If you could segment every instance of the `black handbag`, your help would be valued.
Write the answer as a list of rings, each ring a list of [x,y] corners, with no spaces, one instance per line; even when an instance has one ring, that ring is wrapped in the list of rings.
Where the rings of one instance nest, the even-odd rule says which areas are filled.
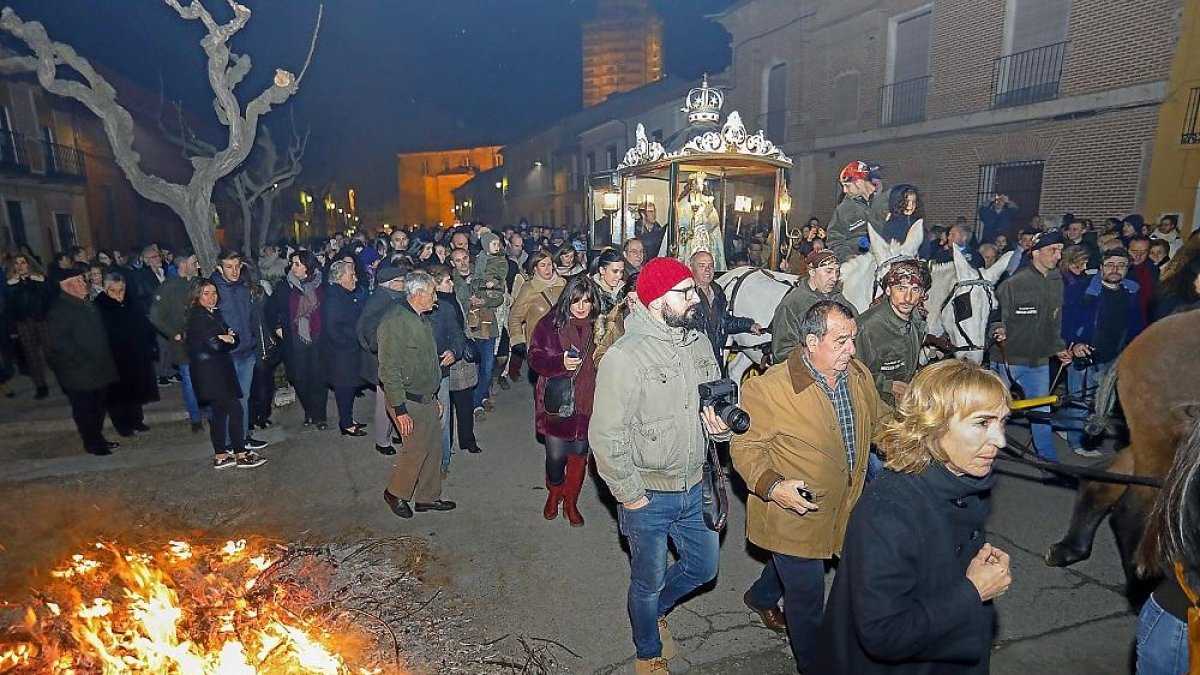
[[[543,397],[543,404],[547,415],[552,421],[559,422],[569,419],[576,414],[576,408],[574,386],[575,379],[582,370],[583,365],[581,361],[580,367],[568,376],[557,376],[546,378],[546,384]],[[586,361],[593,344],[590,338],[583,354],[583,361]]]
[[[714,442],[708,441],[708,457],[703,467],[702,485],[703,511],[704,520],[709,529],[719,532],[725,528],[727,521],[729,508],[728,495],[728,479],[724,468],[720,462]]]

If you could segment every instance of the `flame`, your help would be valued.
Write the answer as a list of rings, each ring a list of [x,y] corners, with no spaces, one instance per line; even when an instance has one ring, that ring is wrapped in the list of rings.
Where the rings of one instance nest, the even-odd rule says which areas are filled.
[[[286,608],[284,591],[259,577],[276,562],[269,556],[252,550],[244,538],[213,548],[174,539],[157,552],[122,549],[113,544],[97,543],[92,554],[75,554],[51,573],[52,584],[36,594],[36,602],[25,608],[21,624],[31,640],[0,646],[0,672],[47,672],[56,675],[90,674],[251,675],[274,673],[325,675],[377,675],[380,670],[353,669],[329,645],[330,637]]]

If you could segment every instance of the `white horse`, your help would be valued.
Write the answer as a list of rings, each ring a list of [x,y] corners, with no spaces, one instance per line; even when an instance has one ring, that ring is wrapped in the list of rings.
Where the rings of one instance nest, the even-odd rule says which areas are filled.
[[[756,267],[739,267],[724,274],[716,281],[725,291],[729,300],[729,311],[735,315],[750,318],[765,328],[761,335],[741,334],[730,336],[729,376],[738,382],[751,367],[765,368],[763,347],[771,342],[769,328],[776,309],[785,294],[801,281],[797,275],[771,271]],[[923,239],[923,221],[917,221],[912,226],[903,243],[887,242],[869,226],[870,251],[852,258],[841,265],[842,293],[860,314],[868,308],[878,286],[877,281],[892,261],[915,256]]]
[[[998,307],[994,290],[996,282],[1006,269],[1013,252],[1006,253],[987,269],[977,270],[969,264],[958,249],[954,246],[952,262],[931,265],[932,284],[925,303],[928,313],[928,330],[930,335],[943,336],[959,348],[956,356],[977,364],[982,363],[987,340],[987,330],[991,313]]]

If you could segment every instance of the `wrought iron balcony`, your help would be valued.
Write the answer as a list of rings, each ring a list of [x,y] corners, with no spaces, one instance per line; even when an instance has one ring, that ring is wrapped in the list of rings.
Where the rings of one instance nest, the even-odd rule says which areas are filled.
[[[26,149],[26,139],[22,135],[6,130],[0,130],[0,170],[9,173],[29,173],[31,169]]]
[[[74,179],[86,179],[86,172],[83,154],[77,149],[59,144],[40,140],[46,175],[52,177]]]
[[[921,77],[885,85],[880,90],[880,105],[879,122],[880,126],[895,126],[920,122],[926,120],[926,99],[930,76]]]
[[[1058,97],[1067,44],[1065,41],[1007,55],[996,59],[994,63],[992,91],[993,95],[992,108],[1011,107],[1052,100]]]
[[[1184,123],[1181,138],[1181,144],[1200,144],[1200,101],[1200,87],[1191,88],[1184,119]]]

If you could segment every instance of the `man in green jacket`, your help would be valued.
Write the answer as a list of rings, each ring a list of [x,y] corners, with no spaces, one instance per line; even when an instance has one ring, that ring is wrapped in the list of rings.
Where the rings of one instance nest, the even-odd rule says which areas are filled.
[[[589,435],[599,474],[617,501],[620,530],[631,546],[631,580],[626,599],[637,656],[636,673],[666,673],[666,660],[674,657],[674,647],[664,616],[678,601],[715,577],[718,567],[719,535],[705,525],[701,480],[706,456],[707,439],[727,440],[730,430],[709,406],[701,410],[698,386],[721,376],[710,342],[695,319],[698,291],[690,270],[675,258],[659,257],[644,265],[636,285],[638,301],[631,301],[624,334],[609,348],[598,371]],[[667,566],[668,539],[674,543],[678,562]]]
[[[887,301],[875,305],[862,314],[858,322],[859,330],[855,341],[858,359],[872,372],[878,393],[888,406],[894,406],[896,399],[903,394],[919,366],[919,355],[928,331],[926,322],[916,310],[930,285],[930,275],[927,268],[921,261],[894,262],[882,281]]]
[[[864,161],[854,161],[845,166],[838,177],[845,196],[835,209],[826,229],[826,246],[843,261],[858,254],[859,249],[858,242],[860,238],[868,236],[868,224],[881,233],[889,212],[887,195],[882,192],[876,171]]]
[[[415,511],[448,511],[457,507],[454,502],[441,499],[441,460],[442,456],[441,411],[437,396],[442,377],[432,326],[424,316],[432,310],[436,300],[436,290],[432,279],[425,271],[411,271],[405,278],[406,299],[401,301],[385,316],[378,329],[379,380],[393,414],[393,422],[404,441],[383,498],[397,516],[410,519]]]
[[[105,439],[102,432],[107,408],[107,392],[109,385],[117,381],[118,377],[104,326],[99,313],[88,298],[87,265],[76,263],[62,271],[58,282],[62,293],[55,299],[47,315],[48,356],[58,381],[69,401],[74,421],[88,453],[96,455],[109,455],[119,444]]]
[[[203,430],[201,411],[191,383],[190,368],[183,334],[186,321],[188,295],[192,281],[198,274],[198,257],[186,248],[175,257],[178,276],[169,276],[158,286],[149,313],[149,318],[154,327],[169,342],[171,362],[179,368],[185,408],[188,413],[193,434]]]
[[[826,300],[837,302],[855,311],[839,289],[840,273],[840,263],[838,257],[828,249],[810,252],[806,257],[809,272],[807,277],[800,280],[795,288],[787,292],[776,309],[771,324],[773,363],[782,363],[801,342],[800,325],[807,311],[819,301]]]

